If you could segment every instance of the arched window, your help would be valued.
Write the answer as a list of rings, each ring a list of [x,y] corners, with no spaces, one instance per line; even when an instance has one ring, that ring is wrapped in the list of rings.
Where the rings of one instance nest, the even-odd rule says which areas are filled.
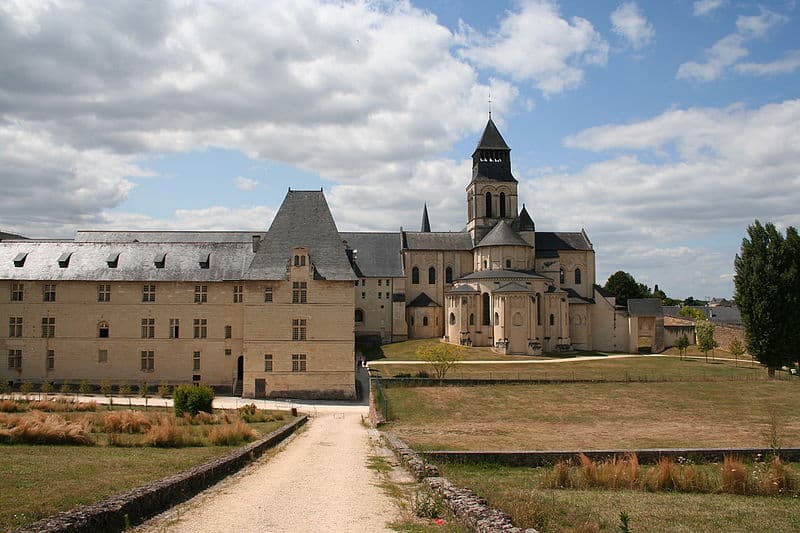
[[[501,192],[499,198],[499,215],[501,218],[506,217],[506,198],[505,193]]]
[[[487,267],[487,260],[483,260],[483,269],[486,269]]]
[[[428,271],[428,284],[432,284],[430,285],[436,284],[436,270],[434,267],[430,267]]]
[[[429,317],[425,316],[423,318],[423,326],[428,326],[428,318]]]
[[[565,271],[562,266],[559,271],[559,282],[562,284],[566,283],[565,282]]]
[[[513,322],[512,322],[514,326],[522,326],[523,324],[523,317],[521,313],[518,312],[514,314],[513,318]]]
[[[103,321],[102,321],[98,323],[98,337],[101,338],[108,338],[109,336],[109,326],[107,322]]]
[[[580,269],[576,268],[574,272],[574,277],[575,283],[576,285],[580,285],[582,281],[582,274]]]
[[[409,315],[409,325],[413,327],[414,325],[414,318],[412,314],[410,317]]]
[[[455,317],[454,313],[450,313],[449,317],[449,321],[450,325],[455,325],[456,321],[456,317]]]
[[[537,325],[541,326],[542,324],[542,309],[541,296],[538,292],[536,295],[536,307]]]
[[[506,259],[506,260],[505,264],[507,269],[510,269],[512,265],[512,263],[510,259]]]
[[[419,271],[418,267],[413,267],[412,270],[412,281],[411,279],[412,284],[419,284]]]
[[[452,283],[453,279],[453,271],[452,267],[447,266],[445,272],[445,282],[448,283]]]
[[[299,266],[300,264],[300,259],[299,255],[295,255],[294,258],[294,266]]]
[[[474,326],[475,324],[475,316],[472,312],[469,316],[469,324],[470,326]]]
[[[355,322],[363,322],[364,320],[364,314],[363,310],[359,309],[355,309]]]
[[[494,317],[495,325],[500,325],[500,320],[499,313],[495,312]]]
[[[491,299],[489,293],[483,293],[482,298],[482,324],[487,326],[490,325],[491,312],[490,305]]]
[[[555,324],[555,319],[554,314],[550,314],[549,321],[550,326],[554,326]]]
[[[485,195],[485,215],[488,219],[492,217],[492,196],[491,192],[487,192]]]

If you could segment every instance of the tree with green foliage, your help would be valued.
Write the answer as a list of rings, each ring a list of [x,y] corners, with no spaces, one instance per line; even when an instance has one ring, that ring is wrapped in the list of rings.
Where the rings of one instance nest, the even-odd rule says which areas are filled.
[[[700,309],[695,307],[683,306],[679,311],[679,315],[685,318],[693,320],[706,320],[707,318],[706,314]]]
[[[43,381],[40,385],[40,389],[39,389],[41,393],[45,394],[45,398],[48,394],[50,394],[54,392],[54,388],[52,384],[48,381]]]
[[[24,394],[26,399],[28,399],[29,395],[33,392],[34,388],[33,384],[29,381],[26,380],[21,383],[19,389],[20,393]]]
[[[78,390],[81,395],[88,395],[92,394],[93,391],[91,385],[86,380],[82,380],[79,384]]]
[[[707,320],[698,320],[695,325],[697,340],[697,344],[699,349],[704,352],[706,362],[708,362],[708,352],[711,351],[719,345],[714,338],[714,333],[715,327],[713,323]]]
[[[688,337],[685,334],[676,340],[675,347],[679,348],[679,355],[682,360],[685,353],[690,344]]]
[[[66,381],[61,384],[61,385],[59,389],[60,394],[64,395],[68,395],[72,393],[72,388],[71,384],[67,381]]]
[[[106,380],[102,380],[100,384],[99,390],[101,394],[109,398],[109,403],[108,407],[110,410],[113,405],[112,388],[110,381]]]
[[[743,343],[737,338],[739,337],[734,337],[728,346],[728,350],[735,358],[737,365],[738,363],[738,358],[745,354],[745,349]]]
[[[4,380],[0,380],[0,398],[2,398],[9,392],[9,388],[7,382]]]
[[[167,381],[162,380],[159,384],[158,389],[158,393],[161,398],[168,398],[171,394],[171,388]]]
[[[800,314],[798,310],[800,303],[800,236],[794,227],[787,228],[785,238],[771,222],[763,225],[757,220],[747,230],[748,236],[743,239],[741,249],[734,262],[735,270],[735,301],[740,311],[746,334],[746,350],[766,367],[770,376],[774,377],[776,370],[795,361],[800,351]]]
[[[631,274],[623,271],[618,271],[609,277],[604,287],[604,289],[612,294],[616,297],[616,304],[623,306],[627,304],[628,299],[646,298],[651,296],[649,288],[645,285],[636,281]]]
[[[439,342],[433,343],[426,343],[417,348],[416,352],[421,358],[432,366],[438,379],[443,379],[451,368],[463,359],[464,355],[461,347],[454,344]]]
[[[180,385],[173,391],[173,404],[175,416],[180,417],[185,413],[195,416],[198,412],[202,411],[208,413],[212,413],[213,400],[215,395],[213,389],[206,385]]]
[[[145,400],[145,410],[147,410],[148,406],[149,387],[147,382],[143,380],[137,384],[137,395]]]
[[[119,394],[123,396],[128,398],[129,407],[131,407],[131,401],[132,389],[131,385],[126,382],[124,382],[119,385],[118,390]]]

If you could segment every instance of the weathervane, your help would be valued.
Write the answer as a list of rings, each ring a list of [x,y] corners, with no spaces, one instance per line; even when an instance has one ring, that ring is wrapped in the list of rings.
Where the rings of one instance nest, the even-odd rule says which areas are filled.
[[[488,104],[489,108],[489,116],[490,120],[492,116],[492,109],[491,105],[492,103],[491,94],[491,90],[489,90]]]

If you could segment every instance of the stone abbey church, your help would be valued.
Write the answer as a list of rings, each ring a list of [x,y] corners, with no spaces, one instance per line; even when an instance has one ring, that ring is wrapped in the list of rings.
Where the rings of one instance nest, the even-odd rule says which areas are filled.
[[[503,354],[536,355],[570,349],[624,350],[648,331],[632,331],[627,319],[595,283],[595,253],[586,232],[540,232],[524,204],[519,209],[517,181],[511,171],[510,149],[490,118],[474,153],[472,175],[467,187],[467,227],[461,232],[432,232],[425,207],[420,231],[376,232],[339,232],[322,191],[289,191],[267,232],[78,231],[72,240],[33,240],[0,234],[0,320],[8,323],[7,335],[0,336],[7,363],[0,365],[0,378],[6,381],[99,382],[204,382],[249,397],[296,397],[351,398],[355,395],[355,338],[389,342],[414,338],[441,338],[447,342],[471,346],[488,346]]]

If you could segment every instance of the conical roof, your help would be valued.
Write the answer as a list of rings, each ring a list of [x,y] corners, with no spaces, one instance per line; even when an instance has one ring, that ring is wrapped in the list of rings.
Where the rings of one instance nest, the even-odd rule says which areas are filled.
[[[531,247],[523,238],[511,228],[506,221],[501,219],[495,226],[475,247],[496,246],[522,246]]]
[[[523,205],[517,221],[518,223],[518,231],[535,231],[535,225],[532,219],[528,213],[524,204]]]
[[[482,136],[475,150],[484,149],[497,149],[510,150],[496,126],[491,117],[490,117],[485,128]]]
[[[428,205],[424,204],[422,219],[421,228],[420,232],[424,232],[431,233],[431,228],[428,215],[427,206]]]

